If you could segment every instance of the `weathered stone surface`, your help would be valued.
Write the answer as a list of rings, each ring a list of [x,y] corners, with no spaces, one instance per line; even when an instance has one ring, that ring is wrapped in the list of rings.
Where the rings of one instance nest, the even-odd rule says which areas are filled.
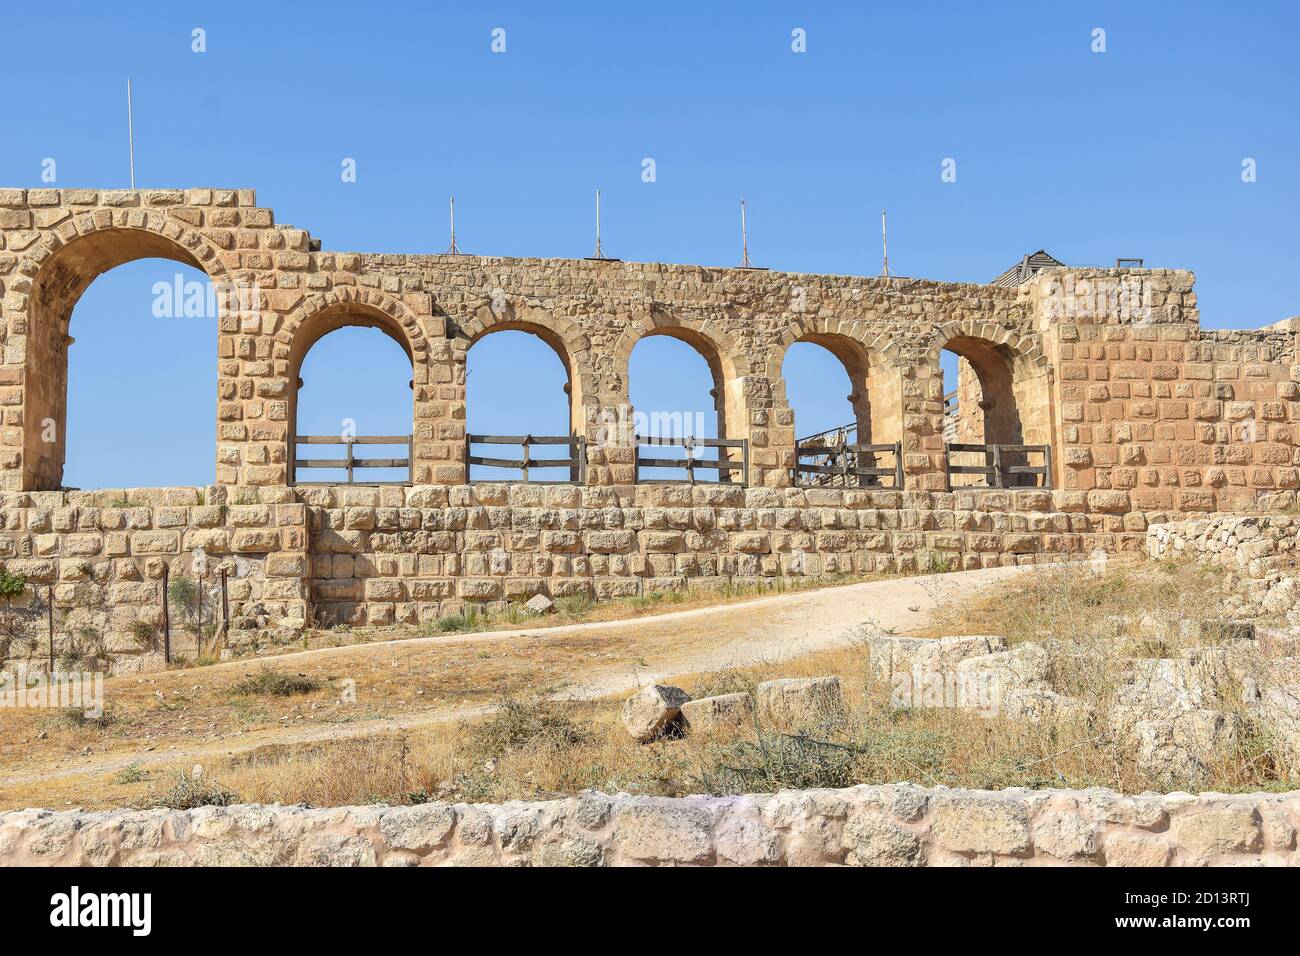
[[[1026,804],[1015,797],[990,795],[979,797],[943,794],[933,801],[932,835],[938,847],[959,854],[1021,855],[1030,849],[1029,813]]]
[[[621,715],[624,727],[633,739],[643,744],[657,739],[675,725],[681,715],[681,707],[691,698],[684,690],[675,687],[655,684],[643,688],[624,702]]]
[[[1137,769],[1158,784],[1166,785],[1184,781],[1194,781],[1206,774],[1206,763],[1216,756],[1228,752],[1235,744],[1237,735],[1235,723],[1222,712],[1205,709],[1177,711],[1166,716],[1139,720],[1132,727],[1138,743]]]
[[[553,610],[554,606],[554,602],[549,598],[541,594],[536,594],[525,603],[525,608],[531,613],[539,615],[545,614]]]
[[[691,732],[705,734],[734,732],[747,729],[753,726],[754,705],[753,700],[748,693],[734,693],[690,700],[681,706],[681,712]]]
[[[843,709],[842,689],[838,677],[786,678],[760,683],[756,689],[756,702],[760,718],[780,725],[795,726],[817,722],[840,714]]]
[[[590,793],[555,802],[320,809],[250,805],[189,811],[131,810],[100,812],[28,810],[0,813],[0,865],[262,865],[405,866],[534,865],[554,866],[657,865],[928,865],[975,864],[1152,866],[1177,865],[1299,865],[1293,820],[1300,816],[1300,794],[1121,796],[1105,790],[987,792],[898,785],[741,796],[673,799]]]

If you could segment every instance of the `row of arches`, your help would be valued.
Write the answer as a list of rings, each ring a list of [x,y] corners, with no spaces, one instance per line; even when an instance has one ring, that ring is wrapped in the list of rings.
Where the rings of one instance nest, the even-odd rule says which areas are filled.
[[[194,484],[210,482],[213,440],[223,441],[222,389],[216,415],[210,414],[220,362],[211,328],[175,310],[157,315],[157,286],[201,284],[225,272],[195,235],[112,228],[75,238],[45,261],[31,286],[28,350],[44,356],[42,373],[25,377],[24,418],[51,428],[23,428],[28,487]],[[907,400],[916,400],[887,346],[870,347],[845,333],[815,328],[793,331],[772,368],[749,368],[750,358],[734,341],[720,343],[695,327],[660,318],[630,327],[614,350],[613,369],[632,407],[649,414],[638,432],[657,438],[668,427],[702,439],[747,436],[752,425],[744,380],[747,374],[771,384],[765,407],[792,409],[794,438],[851,424],[860,443],[901,440]],[[288,393],[265,395],[286,405],[290,473],[293,469],[293,436],[352,429],[363,434],[408,434],[432,365],[420,325],[404,306],[377,293],[347,288],[306,298],[280,328],[272,360],[287,369]],[[596,391],[591,347],[575,324],[557,326],[551,317],[494,315],[468,321],[453,348],[463,351],[451,365],[464,369],[465,423],[470,433],[581,434],[586,406]],[[935,381],[924,382],[920,402],[952,401],[958,441],[1018,443],[1044,434],[1029,383],[1042,373],[1043,358],[959,329],[945,330],[941,344],[953,354]],[[136,333],[142,288],[150,288],[155,308],[147,334]],[[70,334],[74,308],[99,320],[76,324],[82,347]],[[490,467],[470,478],[510,477]],[[376,473],[374,480],[399,480],[399,473]]]

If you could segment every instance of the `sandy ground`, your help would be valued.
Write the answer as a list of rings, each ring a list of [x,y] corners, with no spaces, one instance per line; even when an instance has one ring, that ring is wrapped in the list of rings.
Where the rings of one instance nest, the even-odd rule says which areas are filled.
[[[264,663],[242,660],[198,668],[105,680],[105,700],[114,723],[105,729],[60,727],[48,712],[10,711],[0,714],[0,809],[26,805],[63,805],[76,800],[48,799],[75,792],[75,781],[112,773],[126,766],[187,765],[276,745],[301,745],[434,724],[484,713],[504,694],[550,694],[561,698],[596,699],[681,674],[704,672],[763,662],[774,663],[853,643],[864,629],[925,634],[937,609],[965,600],[1024,569],[1001,568],[875,581],[623,620],[378,642],[281,654],[266,662],[277,670],[307,674],[328,682],[324,690],[308,698],[239,700],[231,688]],[[340,703],[340,687],[355,687],[356,703]]]

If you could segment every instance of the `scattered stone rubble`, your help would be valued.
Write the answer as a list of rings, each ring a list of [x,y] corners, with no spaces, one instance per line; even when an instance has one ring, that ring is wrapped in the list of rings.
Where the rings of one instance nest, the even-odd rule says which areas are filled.
[[[733,693],[693,699],[681,688],[662,685],[648,685],[626,700],[621,714],[624,727],[632,738],[643,743],[686,733],[714,733],[727,729],[743,729],[752,725],[756,714],[764,721],[780,727],[808,726],[843,712],[842,688],[838,677],[774,679],[757,685],[753,699],[748,693]]]
[[[1194,783],[1206,773],[1208,760],[1238,745],[1249,730],[1270,736],[1280,759],[1300,771],[1300,634],[1263,628],[1235,619],[1193,625],[1172,616],[1161,619],[1148,616],[1135,625],[1147,644],[1158,647],[1190,632],[1218,642],[1208,646],[1183,646],[1171,657],[1110,657],[1108,648],[1088,655],[1075,645],[1052,641],[1019,643],[1012,648],[998,635],[953,636],[936,639],[874,635],[866,638],[873,678],[888,682],[893,705],[906,708],[957,707],[986,716],[1053,725],[1076,724],[1135,744],[1138,769],[1154,783],[1166,787]],[[626,700],[622,720],[629,734],[641,743],[688,732],[744,731],[757,720],[778,727],[812,726],[843,711],[842,689],[838,677],[776,679],[758,685],[754,694],[728,694],[693,700],[680,688],[652,684]],[[1100,666],[1114,666],[1116,682],[1101,714],[1094,703],[1062,692],[1054,683],[1100,662]]]

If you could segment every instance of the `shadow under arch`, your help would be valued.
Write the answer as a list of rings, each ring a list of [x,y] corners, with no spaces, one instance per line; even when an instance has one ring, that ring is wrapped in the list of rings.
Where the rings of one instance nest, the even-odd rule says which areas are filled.
[[[202,236],[160,216],[150,215],[138,226],[99,225],[89,216],[72,220],[79,234],[67,241],[48,234],[34,252],[24,257],[16,271],[31,278],[27,307],[23,380],[23,454],[21,487],[26,490],[55,490],[62,486],[66,455],[68,379],[68,350],[74,340],[69,333],[73,309],[94,280],[117,267],[141,259],[167,259],[202,271],[218,290],[229,288],[226,268],[215,248]],[[217,317],[213,317],[213,339],[220,338]]]

